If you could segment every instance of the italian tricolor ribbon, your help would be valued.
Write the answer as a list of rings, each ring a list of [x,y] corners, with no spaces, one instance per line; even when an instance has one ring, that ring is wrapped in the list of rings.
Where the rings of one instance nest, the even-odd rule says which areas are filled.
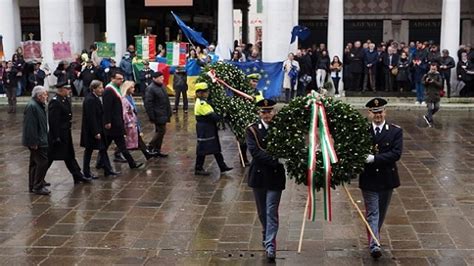
[[[316,205],[316,183],[315,176],[317,164],[317,157],[316,159],[318,145],[319,143],[323,159],[323,168],[325,172],[323,192],[324,196],[324,216],[326,221],[331,221],[332,214],[331,209],[331,167],[331,163],[336,163],[338,160],[331,138],[328,126],[325,108],[320,98],[321,97],[317,92],[313,91],[308,96],[307,107],[311,108],[309,139],[307,180],[308,184],[308,198],[309,202],[308,207],[308,219],[314,221],[316,212],[315,203]]]

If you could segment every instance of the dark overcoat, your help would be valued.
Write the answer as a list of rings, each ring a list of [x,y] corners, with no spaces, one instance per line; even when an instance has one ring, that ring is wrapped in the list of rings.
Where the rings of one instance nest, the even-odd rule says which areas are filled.
[[[48,155],[48,160],[65,160],[75,158],[71,131],[72,115],[72,111],[70,99],[56,94],[51,100],[48,105],[48,122],[49,126],[48,139],[49,146]]]
[[[124,136],[125,134],[124,124],[123,117],[123,113],[122,100],[120,95],[115,89],[112,85],[108,84],[105,89],[102,97],[103,101],[103,111],[104,113],[103,120],[104,125],[111,123],[111,129],[105,129],[106,136]]]
[[[104,131],[103,114],[103,110],[101,100],[95,94],[91,93],[85,96],[83,104],[82,124],[81,131],[81,135],[80,146],[83,147],[93,149],[99,149],[104,140],[105,136]],[[98,134],[102,135],[100,140],[95,138],[95,137]]]

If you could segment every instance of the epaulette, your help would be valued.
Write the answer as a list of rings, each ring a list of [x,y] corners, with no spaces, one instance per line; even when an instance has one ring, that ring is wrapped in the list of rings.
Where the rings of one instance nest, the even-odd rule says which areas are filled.
[[[391,126],[393,126],[397,128],[402,128],[400,126],[395,124],[391,123]]]
[[[257,122],[255,122],[250,124],[245,128],[247,129],[251,127],[252,127],[252,126],[257,124]]]

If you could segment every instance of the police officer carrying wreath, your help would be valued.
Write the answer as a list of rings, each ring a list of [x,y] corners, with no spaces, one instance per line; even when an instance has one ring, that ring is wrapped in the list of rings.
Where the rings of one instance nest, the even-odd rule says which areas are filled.
[[[248,180],[248,184],[253,190],[257,208],[259,219],[262,225],[263,243],[266,251],[266,255],[268,262],[275,262],[276,254],[276,239],[279,225],[278,218],[278,210],[282,192],[285,188],[285,184],[286,180],[284,167],[279,160],[266,152],[266,137],[273,118],[275,114],[273,108],[276,103],[272,100],[263,99],[256,104],[259,110],[260,121],[250,125],[246,131],[247,146],[252,156],[252,161],[250,165]]]
[[[206,176],[211,174],[204,170],[205,155],[213,154],[222,173],[232,170],[233,168],[227,166],[222,155],[218,132],[217,122],[220,118],[214,111],[211,105],[207,102],[208,92],[208,87],[206,83],[203,82],[195,84],[195,90],[197,98],[195,104],[196,129],[197,137],[196,159],[195,170],[195,175],[201,175]]]
[[[403,131],[399,126],[385,122],[386,113],[385,108],[387,101],[381,98],[372,98],[366,105],[371,123],[368,129],[373,141],[373,147],[372,154],[367,155],[364,171],[360,174],[359,187],[361,188],[366,208],[366,218],[375,236],[380,240],[380,230],[383,224],[390,202],[393,190],[400,186],[400,182],[396,163],[401,157],[403,145]],[[376,259],[382,256],[381,248],[369,235],[369,247],[371,256]]]

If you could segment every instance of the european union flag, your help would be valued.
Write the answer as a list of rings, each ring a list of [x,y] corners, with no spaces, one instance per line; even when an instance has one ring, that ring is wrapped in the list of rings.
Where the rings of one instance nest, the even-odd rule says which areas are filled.
[[[310,31],[308,27],[302,26],[300,26],[298,25],[294,27],[291,34],[292,34],[290,44],[294,42],[296,39],[297,36],[299,39],[304,40],[308,38],[311,32]]]
[[[203,38],[201,32],[198,32],[194,30],[188,26],[176,15],[171,10],[171,12],[175,19],[178,25],[189,40],[198,44],[200,44],[206,47],[210,45],[209,44],[208,41]]]
[[[247,75],[254,73],[258,73],[262,76],[257,86],[257,90],[263,91],[264,97],[269,99],[271,98],[275,98],[280,96],[283,83],[284,74],[283,69],[283,62],[267,63],[259,61],[245,62],[235,62],[229,61],[228,63],[232,64],[240,69]]]

